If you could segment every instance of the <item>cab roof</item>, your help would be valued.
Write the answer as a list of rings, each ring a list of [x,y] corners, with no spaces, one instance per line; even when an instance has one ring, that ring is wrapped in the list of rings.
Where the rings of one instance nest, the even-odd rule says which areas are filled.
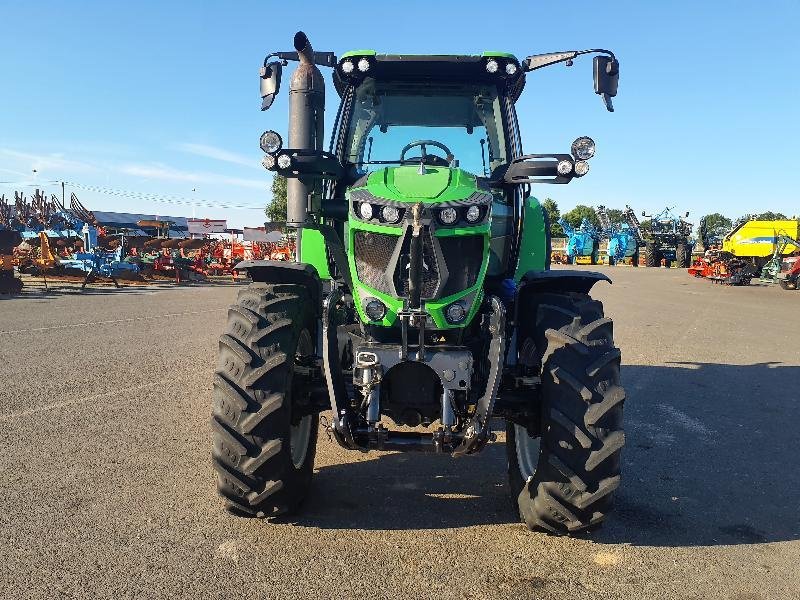
[[[400,81],[496,84],[500,84],[512,101],[516,102],[524,87],[525,75],[519,60],[511,53],[488,51],[478,55],[428,55],[406,54],[379,54],[373,50],[354,50],[345,53],[339,58],[334,69],[333,81],[337,91],[341,97],[349,85],[357,85],[367,77],[385,81]],[[487,71],[487,62],[494,60],[499,66],[494,74]],[[359,70],[358,64],[365,59],[369,65],[366,71]],[[349,73],[342,67],[348,62]],[[509,74],[507,68],[514,71]]]

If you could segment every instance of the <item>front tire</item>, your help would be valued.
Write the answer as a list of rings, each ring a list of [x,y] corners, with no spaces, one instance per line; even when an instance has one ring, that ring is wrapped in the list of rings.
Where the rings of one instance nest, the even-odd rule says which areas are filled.
[[[647,267],[656,267],[660,266],[660,254],[656,248],[655,244],[652,242],[647,242],[645,248],[645,263]]]
[[[685,243],[682,242],[677,244],[676,249],[676,262],[678,268],[687,268],[690,266],[690,262],[691,252],[689,246]]]
[[[603,316],[602,304],[586,294],[543,294],[531,297],[524,311],[532,322],[520,324],[526,347],[536,347],[535,359],[541,366],[541,436],[538,440],[522,425],[507,423],[507,450],[511,491],[517,502],[521,519],[532,529],[559,535],[577,532],[600,523],[612,509],[614,491],[620,483],[620,455],[625,439],[622,427],[622,414],[625,395],[620,383],[620,351],[614,347],[611,321]]]
[[[310,295],[302,285],[254,283],[239,292],[237,303],[230,307],[226,331],[220,338],[218,364],[214,380],[212,421],[213,439],[212,461],[218,477],[218,491],[233,512],[261,517],[294,512],[309,493],[317,440],[318,421],[317,416],[298,409],[308,405],[307,388],[295,372],[295,366],[314,354],[316,323]]]

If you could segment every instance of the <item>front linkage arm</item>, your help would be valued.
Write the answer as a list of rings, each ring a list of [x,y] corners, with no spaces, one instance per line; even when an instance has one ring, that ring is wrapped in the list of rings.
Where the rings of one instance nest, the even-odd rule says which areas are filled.
[[[489,351],[490,368],[484,393],[478,401],[475,413],[465,429],[461,444],[451,454],[456,457],[479,452],[491,438],[491,430],[489,425],[502,377],[506,339],[506,324],[505,310],[501,301],[495,296],[491,296],[489,300],[491,311],[488,316],[488,331],[490,336]]]

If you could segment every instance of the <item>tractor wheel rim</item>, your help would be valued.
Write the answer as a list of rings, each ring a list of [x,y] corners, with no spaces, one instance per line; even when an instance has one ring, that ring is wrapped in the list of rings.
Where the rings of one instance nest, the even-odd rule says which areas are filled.
[[[515,447],[518,467],[523,480],[526,481],[533,477],[538,462],[540,450],[540,438],[534,438],[529,435],[526,428],[515,424]]]
[[[300,469],[305,461],[307,454],[312,426],[312,421],[313,415],[307,415],[301,419],[299,423],[290,427],[290,452],[293,465],[296,469]]]

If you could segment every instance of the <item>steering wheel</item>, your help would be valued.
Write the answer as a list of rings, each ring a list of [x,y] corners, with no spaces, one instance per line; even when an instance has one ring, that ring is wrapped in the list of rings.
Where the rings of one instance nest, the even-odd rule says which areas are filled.
[[[402,149],[400,159],[401,163],[407,160],[412,161],[421,160],[424,164],[430,156],[432,166],[449,166],[454,157],[453,153],[447,146],[440,142],[428,139],[430,140],[419,140],[409,143]],[[447,158],[443,159],[435,154],[427,155],[427,146],[432,146],[440,149],[445,152]],[[417,158],[406,159],[405,156],[408,151],[415,147],[420,147],[421,151],[421,157]]]

